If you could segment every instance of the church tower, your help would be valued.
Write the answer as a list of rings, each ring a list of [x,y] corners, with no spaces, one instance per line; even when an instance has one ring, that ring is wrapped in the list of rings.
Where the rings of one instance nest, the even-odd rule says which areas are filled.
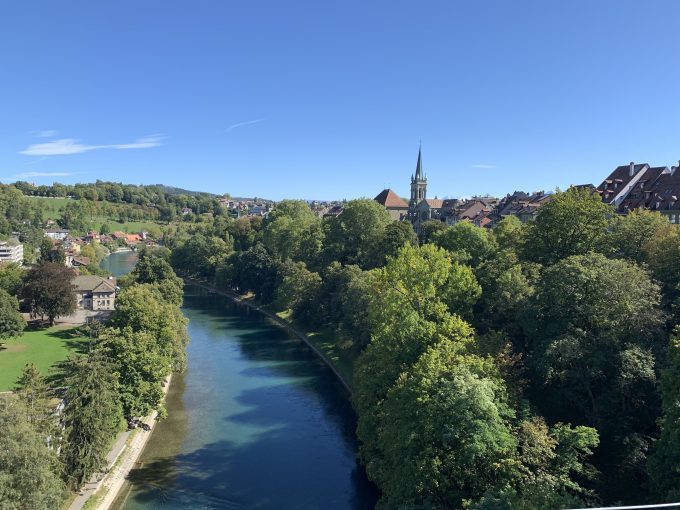
[[[421,148],[420,146],[418,156],[415,175],[411,175],[411,195],[409,203],[409,214],[408,214],[412,221],[415,219],[416,213],[416,205],[422,200],[426,198],[427,184],[427,180],[422,169],[422,159]]]

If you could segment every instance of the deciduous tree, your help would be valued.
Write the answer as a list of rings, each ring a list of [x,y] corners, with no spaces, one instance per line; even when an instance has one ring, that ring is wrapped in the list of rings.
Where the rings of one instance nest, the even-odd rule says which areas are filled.
[[[606,241],[614,213],[613,207],[604,203],[598,194],[587,189],[572,187],[565,191],[559,191],[554,194],[549,202],[541,207],[534,222],[529,226],[525,248],[525,258],[544,264],[552,264],[571,255],[582,255],[592,251],[610,251]]]
[[[33,267],[26,272],[22,292],[22,296],[29,304],[33,313],[43,316],[47,316],[51,325],[53,325],[55,318],[73,313],[76,307],[76,299],[72,282],[75,275],[73,271],[62,264],[50,262],[44,262]]]

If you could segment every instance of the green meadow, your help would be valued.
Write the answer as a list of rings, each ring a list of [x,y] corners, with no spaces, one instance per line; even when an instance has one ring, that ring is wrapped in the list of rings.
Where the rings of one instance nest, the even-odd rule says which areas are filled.
[[[83,353],[89,340],[80,336],[76,328],[70,327],[56,326],[47,329],[31,331],[26,331],[22,337],[0,342],[0,391],[7,391],[12,390],[25,365],[31,362],[35,363],[42,375],[47,376],[58,385],[60,375],[55,364],[64,360],[71,354]]]

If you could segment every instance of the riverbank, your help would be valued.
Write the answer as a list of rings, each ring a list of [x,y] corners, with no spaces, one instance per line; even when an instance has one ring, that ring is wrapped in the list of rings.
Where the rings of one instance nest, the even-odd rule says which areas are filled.
[[[157,422],[157,410],[142,420],[149,427],[149,431],[138,428],[131,431],[122,432],[117,438],[112,449],[107,456],[108,466],[108,471],[99,481],[96,476],[83,487],[78,495],[69,506],[68,510],[108,510],[116,499],[123,486],[130,472],[134,467],[152,434]],[[165,381],[163,389],[164,399],[167,394],[172,380],[172,373]]]
[[[218,289],[208,283],[190,278],[184,278],[187,282],[228,298],[235,302],[246,306],[261,313],[305,343],[331,370],[346,389],[351,394],[353,390],[350,377],[342,372],[330,357],[310,338],[309,334],[285,319],[265,307],[254,302],[246,297],[227,290]]]

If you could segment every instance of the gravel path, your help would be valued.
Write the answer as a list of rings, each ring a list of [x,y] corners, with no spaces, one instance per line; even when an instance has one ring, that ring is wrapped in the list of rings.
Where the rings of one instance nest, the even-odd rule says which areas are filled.
[[[156,423],[157,412],[155,411],[143,420],[152,429],[148,431],[139,428],[133,438],[128,442],[131,432],[127,431],[120,434],[108,455],[107,460],[110,470],[102,479],[98,479],[99,475],[95,475],[91,481],[85,485],[68,510],[81,510],[87,501],[96,493],[100,491],[106,491],[105,495],[98,502],[93,510],[108,510],[118,495],[130,472],[134,467],[152,433]],[[172,375],[166,381],[163,391],[167,395]],[[111,467],[120,457],[120,461],[113,470]]]

